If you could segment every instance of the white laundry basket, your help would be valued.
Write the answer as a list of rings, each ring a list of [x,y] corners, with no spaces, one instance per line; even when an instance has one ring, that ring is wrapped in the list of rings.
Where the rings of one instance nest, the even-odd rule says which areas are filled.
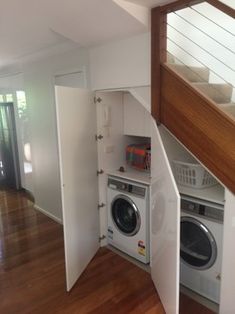
[[[201,189],[209,187],[217,184],[218,182],[217,181],[204,167],[197,163],[185,162],[180,161],[176,160],[173,160],[173,166],[175,178],[178,184],[181,185],[191,187],[197,189]]]

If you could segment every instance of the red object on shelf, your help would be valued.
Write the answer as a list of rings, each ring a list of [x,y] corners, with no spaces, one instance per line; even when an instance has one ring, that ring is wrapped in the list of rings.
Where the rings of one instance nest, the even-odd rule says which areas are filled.
[[[140,170],[150,171],[151,159],[151,148],[150,144],[131,144],[126,147],[126,158],[127,164],[131,166]]]

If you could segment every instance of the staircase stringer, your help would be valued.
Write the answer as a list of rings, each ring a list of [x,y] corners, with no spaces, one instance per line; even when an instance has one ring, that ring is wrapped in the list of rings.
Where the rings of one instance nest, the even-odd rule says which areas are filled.
[[[161,87],[161,121],[200,161],[227,187],[235,194],[235,121],[217,108],[215,104],[195,89],[191,84],[187,82],[166,66],[162,64],[161,69],[162,84]]]

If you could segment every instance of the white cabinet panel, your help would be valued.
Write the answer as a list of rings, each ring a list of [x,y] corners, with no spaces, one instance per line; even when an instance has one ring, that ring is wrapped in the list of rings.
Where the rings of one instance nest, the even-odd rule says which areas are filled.
[[[61,189],[64,232],[67,291],[69,291],[99,248],[99,216],[97,208],[98,202],[98,180],[96,172],[97,170],[97,147],[95,139],[96,129],[96,112],[92,97],[89,91],[81,89],[56,86],[56,93],[57,121],[60,164]]]
[[[127,135],[140,136],[144,136],[145,130],[144,110],[145,110],[142,105],[135,100],[133,96],[128,93],[125,93],[123,97],[124,105],[124,134]]]
[[[224,221],[223,251],[222,262],[221,285],[220,308],[220,314],[235,314],[235,300],[234,302],[235,294],[235,251],[234,247],[235,233],[235,195],[230,192],[227,188],[225,191],[225,196]]]
[[[92,90],[96,90],[128,88],[131,86],[145,86],[150,84],[150,33],[146,33],[120,40],[110,42],[106,44],[93,47],[89,49],[91,81],[91,86]]]
[[[126,135],[139,136],[146,137],[150,137],[150,124],[151,114],[146,110],[144,106],[137,101],[132,95],[128,93],[124,93],[123,99],[124,105],[124,134]]]
[[[149,86],[143,86],[141,87],[136,87],[128,89],[131,94],[140,102],[147,111],[151,114],[151,87]]]
[[[179,308],[179,272],[180,250],[180,197],[163,145],[156,123],[152,118],[151,125],[151,174],[152,178],[151,191],[150,228],[151,250],[151,272],[152,278],[166,312],[166,314],[178,314]]]
[[[151,113],[146,110],[144,112],[144,124],[145,122],[144,131],[144,136],[147,137],[151,137],[151,122],[152,118]]]
[[[97,133],[103,136],[102,140],[97,141],[98,153],[98,168],[103,170],[105,172],[98,177],[99,183],[99,203],[106,205],[99,209],[100,219],[100,235],[106,235],[107,231],[107,205],[106,207],[107,199],[107,173],[111,170],[116,170],[125,165],[125,143],[123,133],[123,92],[117,92],[96,92],[96,99],[100,98],[100,102],[96,102],[97,118]],[[107,245],[107,240],[104,238],[101,242],[101,246]]]

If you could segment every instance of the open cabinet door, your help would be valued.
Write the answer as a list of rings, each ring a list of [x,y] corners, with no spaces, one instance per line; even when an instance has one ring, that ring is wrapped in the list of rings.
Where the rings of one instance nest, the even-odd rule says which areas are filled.
[[[61,188],[63,217],[64,235],[66,272],[67,292],[71,289],[94,255],[99,247],[99,219],[97,207],[98,203],[97,155],[97,145],[95,140],[96,128],[96,111],[92,95],[88,90],[66,87],[56,86],[55,90],[56,96],[57,120],[60,163]]]
[[[235,301],[234,303],[235,295],[235,252],[234,248],[235,230],[235,195],[226,188],[225,191],[224,223],[223,244],[222,264],[221,281],[220,306],[219,314],[235,314]]]
[[[167,314],[178,314],[179,310],[179,271],[180,249],[180,196],[170,167],[159,132],[155,121],[152,118],[151,133],[151,174],[152,178],[151,191],[151,211],[150,215],[151,251],[151,275],[159,296]]]

